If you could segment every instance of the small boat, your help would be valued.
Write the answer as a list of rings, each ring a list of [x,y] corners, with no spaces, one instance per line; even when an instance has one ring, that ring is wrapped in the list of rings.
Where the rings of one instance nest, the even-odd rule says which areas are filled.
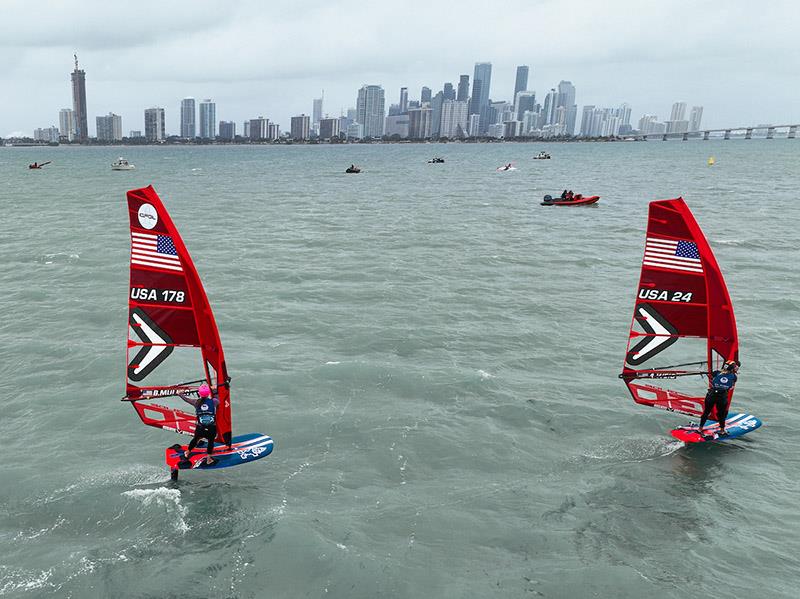
[[[542,152],[540,152],[540,153],[532,158],[535,160],[551,159],[551,157],[548,153]]]
[[[564,206],[587,205],[595,204],[600,198],[600,196],[582,196],[581,194],[577,194],[571,199],[561,199],[560,197],[554,198],[549,195],[545,195],[541,204],[544,206]]]
[[[430,164],[437,164],[444,163],[446,159],[439,157],[435,157],[427,161]]]
[[[126,170],[134,170],[136,165],[130,164],[128,160],[122,157],[120,157],[111,164],[111,169],[119,171]]]
[[[346,169],[344,173],[352,174],[356,174],[361,172],[361,168],[354,166],[356,165],[352,165]]]
[[[35,162],[31,164],[29,164],[28,168],[31,169],[40,169],[44,166],[51,163],[51,161],[46,161],[48,162],[39,163]]]
[[[512,163],[509,163],[505,165],[497,168],[496,171],[501,172],[517,170],[516,167],[514,167]]]
[[[712,166],[714,165],[716,161],[714,157],[712,156],[713,157],[709,157],[707,162],[708,166]]]

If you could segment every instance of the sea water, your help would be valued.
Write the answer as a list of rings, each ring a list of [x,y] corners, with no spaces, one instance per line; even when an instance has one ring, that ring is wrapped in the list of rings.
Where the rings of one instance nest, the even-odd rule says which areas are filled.
[[[551,597],[684,597],[689,593],[780,598],[796,597],[800,574],[800,459],[797,452],[800,303],[798,297],[799,139],[620,143],[76,148],[0,148],[0,430],[3,442],[0,494],[0,597]],[[231,376],[234,433],[262,432],[275,437],[275,452],[263,461],[224,471],[186,472],[173,484],[163,463],[165,447],[186,438],[142,425],[129,405],[118,401],[124,391],[129,239],[125,190],[154,184],[194,258],[216,316]],[[688,418],[635,405],[619,378],[639,273],[649,200],[684,196],[708,237],[730,289],[739,327],[742,367],[732,408],[762,417],[765,426],[737,442],[686,448],[666,434]],[[594,208],[541,207],[541,197],[566,189],[602,197]],[[120,153],[137,166],[134,172],[112,172],[109,165]],[[530,160],[541,149],[552,153],[551,161]],[[364,170],[356,176],[343,173],[352,162]],[[28,162],[53,162],[30,172]],[[512,161],[517,171],[495,171]]]

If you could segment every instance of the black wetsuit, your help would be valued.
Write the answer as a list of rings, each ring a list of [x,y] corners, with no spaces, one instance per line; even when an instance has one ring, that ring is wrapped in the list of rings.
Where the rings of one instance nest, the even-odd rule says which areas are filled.
[[[716,415],[720,428],[720,432],[724,432],[728,409],[728,394],[735,384],[738,376],[732,372],[713,371],[711,385],[706,395],[704,403],[704,408],[700,422],[701,431],[710,414],[712,409],[716,408]]]
[[[196,426],[194,435],[187,448],[190,453],[197,446],[200,441],[207,440],[207,454],[211,455],[213,451],[216,434],[216,410],[219,403],[219,399],[210,397],[206,398],[200,398],[196,400],[181,396],[186,401],[194,406],[197,418]]]

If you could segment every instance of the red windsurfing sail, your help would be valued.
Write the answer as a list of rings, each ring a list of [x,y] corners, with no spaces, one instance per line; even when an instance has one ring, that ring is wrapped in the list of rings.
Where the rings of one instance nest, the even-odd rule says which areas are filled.
[[[122,399],[130,401],[145,424],[191,435],[195,427],[195,415],[184,410],[189,406],[176,397],[178,393],[196,394],[200,383],[207,382],[216,390],[220,401],[217,413],[218,441],[230,444],[231,424],[229,381],[222,347],[214,317],[201,281],[189,254],[174,224],[154,189],[150,187],[128,191],[127,195],[131,241],[126,382],[126,396]]]
[[[732,304],[721,272],[705,236],[682,198],[650,202],[644,256],[622,376],[635,402],[690,415],[701,416],[710,373],[721,367],[725,361],[738,359],[738,337]]]

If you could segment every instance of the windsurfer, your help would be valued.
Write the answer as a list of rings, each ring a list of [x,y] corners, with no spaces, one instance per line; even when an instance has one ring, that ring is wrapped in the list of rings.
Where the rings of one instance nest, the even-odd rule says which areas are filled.
[[[716,370],[712,372],[711,377],[710,386],[705,398],[704,407],[699,426],[699,432],[704,438],[703,428],[713,408],[716,408],[716,414],[719,425],[718,435],[723,436],[726,434],[725,425],[728,409],[728,396],[731,389],[735,386],[737,379],[737,372],[740,365],[739,361],[729,361],[724,365],[722,370]]]
[[[195,399],[179,393],[180,397],[195,408],[197,418],[194,436],[190,442],[187,449],[184,453],[184,457],[188,458],[193,450],[203,439],[207,440],[207,451],[206,464],[211,465],[217,462],[212,456],[216,434],[216,411],[219,404],[219,399],[213,396],[210,387],[207,383],[202,383],[198,390],[199,398]]]

